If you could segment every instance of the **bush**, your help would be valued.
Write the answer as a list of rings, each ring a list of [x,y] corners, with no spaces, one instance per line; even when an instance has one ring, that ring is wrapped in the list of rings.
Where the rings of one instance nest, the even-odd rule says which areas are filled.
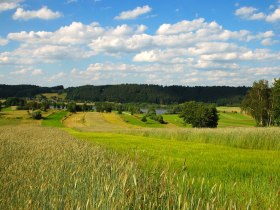
[[[165,124],[166,123],[163,119],[162,115],[150,114],[152,115],[147,115],[149,118],[162,124]]]
[[[146,116],[143,116],[141,120],[143,122],[147,122],[147,120]]]
[[[38,110],[33,112],[32,111],[31,117],[32,115],[32,118],[37,120],[42,119],[42,115],[40,110]]]

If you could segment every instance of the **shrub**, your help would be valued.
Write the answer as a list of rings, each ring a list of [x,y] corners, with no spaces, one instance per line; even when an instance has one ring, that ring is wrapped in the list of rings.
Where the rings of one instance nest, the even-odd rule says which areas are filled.
[[[40,110],[38,110],[33,112],[32,111],[31,117],[32,115],[32,118],[37,120],[42,119],[42,115]]]
[[[143,122],[147,122],[147,120],[146,116],[143,116],[141,120]]]

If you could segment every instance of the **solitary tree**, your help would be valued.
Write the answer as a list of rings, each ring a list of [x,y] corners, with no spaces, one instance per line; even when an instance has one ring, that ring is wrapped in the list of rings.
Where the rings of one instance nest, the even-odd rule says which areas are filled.
[[[47,100],[43,100],[40,105],[40,109],[43,111],[47,111],[49,108],[49,102]]]
[[[206,104],[201,102],[197,102],[191,101],[192,102],[187,102],[183,104],[182,108],[182,112],[180,115],[181,119],[182,117],[183,119],[186,124],[191,124],[193,128],[194,127],[205,127],[216,128],[218,124],[219,116],[218,118],[218,113],[216,108],[215,105],[211,104]]]
[[[271,99],[272,95],[271,93],[271,89],[269,88],[268,81],[264,80],[261,80],[257,82],[254,82],[252,88],[250,89],[242,102],[241,107],[242,111],[244,111],[249,114],[256,120],[257,126],[270,126],[273,122],[273,103]]]

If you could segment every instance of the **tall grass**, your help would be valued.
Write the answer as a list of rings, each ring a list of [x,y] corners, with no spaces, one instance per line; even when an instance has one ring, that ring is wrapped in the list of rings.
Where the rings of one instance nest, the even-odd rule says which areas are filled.
[[[135,126],[136,122],[132,125],[124,123],[121,118],[112,113],[111,114],[105,113],[92,113],[82,114],[78,113],[68,118],[64,123],[68,127],[75,128],[78,130],[88,132],[108,132],[125,133],[133,135],[138,135],[146,137],[153,137],[163,139],[170,139],[182,141],[205,143],[219,144],[234,147],[249,149],[272,150],[280,150],[280,128],[273,128],[241,127],[235,127],[211,129],[178,128],[174,127],[156,128],[144,128],[139,126]],[[84,120],[87,123],[81,123]],[[172,119],[175,120],[176,116]]]
[[[275,127],[275,128],[255,128],[229,128],[207,129],[196,129],[192,128],[186,129],[155,129],[123,130],[118,133],[125,133],[133,135],[138,135],[146,137],[151,137],[163,139],[168,139],[193,142],[217,144],[235,147],[248,149],[271,150],[280,150],[280,129]]]
[[[234,184],[226,191],[220,183],[213,184],[203,178],[195,178],[189,177],[187,168],[183,165],[180,170],[173,170],[167,166],[163,167],[155,166],[144,171],[131,156],[118,154],[84,141],[77,140],[64,132],[53,128],[31,127],[0,127],[0,209],[241,209],[269,209],[279,209],[279,195],[273,192],[267,197],[256,198],[254,192],[250,191],[251,186],[247,186],[249,191],[241,193],[238,184]]]

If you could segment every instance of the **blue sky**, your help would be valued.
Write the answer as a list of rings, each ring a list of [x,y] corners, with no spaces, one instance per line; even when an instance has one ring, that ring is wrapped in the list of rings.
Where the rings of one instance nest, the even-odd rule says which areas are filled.
[[[199,85],[227,85],[234,86],[251,85],[255,80],[266,79],[272,82],[274,78],[280,78],[280,0],[259,1],[253,0],[192,0],[154,1],[108,0],[63,0],[59,1],[49,0],[0,0],[0,84],[33,84],[45,86],[63,85],[67,87],[91,84],[95,85],[110,84],[135,83],[194,86]]]

